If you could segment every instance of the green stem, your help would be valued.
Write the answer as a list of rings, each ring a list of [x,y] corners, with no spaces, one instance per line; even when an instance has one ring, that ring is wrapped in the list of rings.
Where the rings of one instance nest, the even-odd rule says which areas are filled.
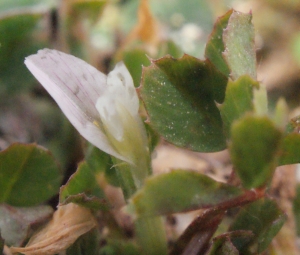
[[[119,181],[121,188],[123,192],[124,197],[126,201],[136,192],[138,188],[137,187],[133,177],[132,172],[131,166],[127,163],[116,158],[113,158],[113,162],[115,166]]]
[[[142,255],[167,255],[167,244],[165,231],[163,222],[162,217],[142,217],[135,220],[135,225],[137,240],[142,250]]]
[[[143,255],[167,255],[167,242],[164,225],[162,217],[142,217],[135,220],[135,225],[137,241],[143,252]],[[141,187],[138,187],[137,183],[134,179],[134,171],[137,171],[136,167],[124,162],[117,159],[114,159],[113,161],[117,170],[122,190],[126,201]]]

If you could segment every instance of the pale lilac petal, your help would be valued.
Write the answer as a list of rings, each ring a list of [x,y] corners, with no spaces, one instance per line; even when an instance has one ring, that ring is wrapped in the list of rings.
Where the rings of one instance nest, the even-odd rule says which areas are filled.
[[[134,85],[132,78],[128,70],[123,62],[119,62],[112,71],[108,74],[107,78],[107,82],[108,88],[110,92],[114,97],[115,101],[121,102],[126,109],[130,112],[132,116],[136,116],[138,113],[139,105],[139,101]]]
[[[101,117],[101,118],[103,125],[106,125],[106,128],[110,134],[114,136],[114,138],[118,140],[119,141],[123,140],[124,128],[124,124],[120,115],[119,109],[117,108],[118,104],[118,101],[115,101],[114,97],[106,91],[103,96],[99,98],[96,104],[96,107]]]
[[[44,49],[33,55],[26,58],[25,63],[27,67],[36,78],[44,87],[56,102],[69,120],[84,138],[103,151],[121,159],[125,160],[111,145],[103,131],[99,113],[95,107],[98,98],[103,94],[107,87],[106,82],[106,76],[90,65],[83,61],[73,56],[54,50]]]
[[[112,71],[108,74],[107,79],[107,90],[97,99],[96,107],[101,117],[101,119],[106,126],[110,133],[119,141],[123,140],[124,128],[124,124],[122,118],[122,112],[120,109],[124,108],[134,117],[138,116],[139,102],[138,98],[133,82],[132,78],[124,63],[123,62],[119,62]]]

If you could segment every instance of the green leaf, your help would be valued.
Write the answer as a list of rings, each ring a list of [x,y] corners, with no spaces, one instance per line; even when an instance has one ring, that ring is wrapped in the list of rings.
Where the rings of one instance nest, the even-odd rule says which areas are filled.
[[[256,59],[254,38],[255,36],[253,24],[251,23],[252,17],[252,13],[246,14],[239,12],[233,11],[229,19],[227,28],[224,30],[223,37],[225,48],[224,54],[223,55],[231,71],[230,76],[234,80],[243,75],[248,74],[251,78],[256,79]]]
[[[90,168],[94,174],[97,174],[105,172],[111,165],[111,160],[110,156],[99,149],[97,147],[90,145],[87,151],[85,156],[85,160],[87,164]]]
[[[32,232],[34,227],[38,227],[45,223],[45,221],[49,219],[53,213],[53,209],[49,206],[24,207],[14,207],[7,205],[0,205],[0,228],[2,237],[4,238],[7,245],[19,246],[23,244],[23,242],[29,238],[28,234]]]
[[[166,55],[169,55],[175,58],[180,58],[183,54],[183,53],[179,46],[176,45],[173,41],[169,40],[165,41],[162,41],[158,46],[158,51],[157,56],[158,58],[162,57]]]
[[[268,199],[261,199],[251,204],[244,207],[237,216],[233,223],[230,227],[229,231],[244,230],[248,230],[252,231],[254,235],[252,241],[247,246],[240,250],[240,254],[259,254],[265,250],[281,228],[284,223],[286,219],[286,215],[280,210],[275,201]]]
[[[125,50],[123,51],[122,56],[123,60],[133,79],[135,87],[139,87],[141,83],[142,71],[142,67],[145,66],[149,66],[151,63],[147,55],[149,55],[146,50],[136,47],[136,48]],[[157,56],[160,57],[164,56],[168,54],[169,54],[174,57],[179,57],[183,54],[176,44],[171,41],[162,41],[158,46],[158,51]]]
[[[56,4],[59,4],[54,0],[25,0],[17,1],[5,0],[1,0],[0,3],[0,12],[2,12],[1,14],[9,11],[18,10],[16,9],[21,10],[32,8],[39,9],[47,8],[51,8],[56,7]]]
[[[289,108],[286,101],[283,97],[282,97],[277,100],[273,115],[273,118],[272,118],[275,124],[279,127],[285,130],[288,124],[289,112]],[[266,88],[264,88],[266,97],[267,99],[267,92]],[[266,108],[265,113],[267,113],[267,107],[264,108]],[[269,102],[266,102],[266,106],[268,103]]]
[[[59,204],[61,205],[65,205],[69,203],[74,203],[87,208],[98,211],[98,210],[107,211],[111,208],[106,199],[102,198],[103,199],[98,198],[95,196],[91,196],[84,193],[81,193],[73,195],[69,195]]]
[[[228,23],[230,17],[233,12],[233,10],[229,10],[227,13],[217,19],[216,24],[215,22],[214,27],[209,39],[206,45],[205,52],[205,57],[209,59],[217,68],[220,72],[222,72],[227,78],[229,75],[230,71],[228,66],[223,56],[223,51],[224,53],[225,47],[223,41],[223,33],[225,28],[227,27]]]
[[[112,158],[114,164],[115,172],[113,172],[113,178],[116,178],[118,181],[122,190],[125,200],[129,199],[136,191],[137,188],[134,180],[132,172],[136,171],[137,170],[136,166],[133,165],[123,161],[116,158]]]
[[[168,141],[180,147],[186,147],[193,150],[205,152],[225,150],[226,145],[225,138],[223,134],[222,123],[220,113],[214,101],[221,103],[224,100],[227,78],[220,73],[208,62],[203,62],[186,54],[181,59],[175,59],[171,57],[166,57],[152,62],[152,66],[144,68],[141,91],[142,97],[149,115],[152,126]]]
[[[216,237],[213,239],[213,243],[209,252],[208,255],[222,255],[226,254],[231,255],[237,255],[242,254],[238,252],[251,242],[254,236],[254,234],[250,231],[239,230],[237,231],[228,232]]]
[[[66,255],[86,255],[84,254],[93,255],[98,255],[99,245],[99,235],[98,230],[94,228],[94,229],[79,237],[66,251]]]
[[[242,194],[242,191],[238,188],[222,183],[217,182],[206,176],[192,171],[180,170],[173,170],[171,172],[151,177],[147,179],[143,188],[141,189],[132,197],[128,210],[138,215],[144,216],[163,215],[197,209],[210,207],[233,199]]]
[[[85,158],[87,163],[93,172],[94,171],[96,175],[104,171],[105,175],[105,179],[112,185],[118,187],[120,186],[119,177],[117,171],[115,167],[113,167],[113,163],[110,155],[107,154],[102,151],[96,147],[91,145],[90,145],[88,150],[87,150]]]
[[[299,153],[300,149],[300,134],[298,133],[289,133],[291,134],[287,134],[283,139],[283,142],[281,147],[281,151],[279,161],[279,165],[283,165],[294,164],[300,163],[300,157]]]
[[[118,240],[114,239],[116,240],[108,240],[108,244],[102,248],[100,250],[99,255],[121,255],[119,254],[126,255],[139,255],[141,254],[139,250],[138,250],[136,246],[129,242],[122,241]]]
[[[238,255],[240,254],[229,238],[223,238],[225,239],[220,239],[214,242],[213,245],[212,249],[209,253],[208,255]]]
[[[34,79],[24,64],[25,57],[31,54],[36,53],[38,49],[43,48],[47,45],[46,41],[43,36],[39,37],[33,37],[46,28],[40,25],[45,23],[41,22],[45,16],[45,12],[29,11],[24,13],[4,15],[0,16],[0,40],[1,44],[0,51],[1,58],[0,59],[0,77],[1,83],[0,90],[0,94],[23,92],[26,90],[31,89],[34,84]],[[39,23],[40,28],[37,27]]]
[[[60,168],[59,168],[50,152],[43,148],[34,144],[13,144],[7,149],[1,152],[0,153],[0,203],[7,203],[16,206],[30,206],[39,204],[49,199],[57,193],[62,179]]]
[[[274,171],[277,166],[277,157],[280,148],[282,137],[281,131],[275,127],[274,123],[267,117],[260,117],[249,115],[246,116],[232,125],[231,135],[232,143],[230,147],[230,153],[234,168],[241,180],[243,187],[247,188],[247,189],[260,187],[267,184],[271,179]]]
[[[257,82],[252,79],[247,75],[241,77],[235,81],[229,81],[227,85],[225,100],[223,104],[219,107],[224,125],[225,132],[226,132],[228,138],[230,135],[230,130],[232,125],[234,121],[240,119],[245,113],[253,110],[253,89],[259,86],[258,82]]]
[[[82,162],[78,167],[77,171],[71,176],[66,185],[63,185],[60,190],[60,203],[62,204],[71,203],[69,202],[77,203],[83,206],[90,208],[101,210],[106,210],[109,208],[105,200],[105,196],[103,191],[96,181],[104,177],[104,173],[97,174],[97,170],[91,168],[86,162]]]
[[[142,254],[149,255],[157,255],[155,254],[163,255],[168,255],[167,239],[165,229],[165,225],[162,217],[139,217],[134,221],[135,227],[135,232],[136,242],[140,249]]]
[[[99,18],[100,15],[104,8],[107,1],[105,0],[100,0],[102,1],[96,0],[92,0],[88,1],[80,0],[82,1],[78,1],[71,3],[72,12],[71,13],[70,18],[74,20],[79,19],[87,18],[92,22],[96,22]]]
[[[145,51],[141,49],[134,49],[132,50],[128,50],[123,52],[123,60],[131,75],[133,79],[135,87],[139,87],[141,82],[142,71],[142,67],[150,65],[150,62]]]
[[[178,59],[168,56],[152,62],[154,64],[167,75],[168,79],[171,81],[172,85],[186,97],[192,100],[195,105],[201,109],[206,107],[206,111],[214,112],[215,107],[214,100],[221,104],[224,100],[227,82],[227,78],[217,70],[215,68],[209,61],[202,61],[194,57],[185,54],[182,58]]]
[[[268,103],[267,90],[264,84],[260,84],[259,88],[254,90],[253,93],[253,100],[254,112],[258,115],[262,115],[260,116],[267,115],[268,115]],[[282,126],[282,122],[281,125],[278,125],[275,119],[275,117],[273,117],[274,124],[275,123],[276,123],[278,127]]]
[[[152,153],[157,145],[158,145],[160,141],[160,137],[158,133],[152,128],[152,126],[147,123],[144,122],[145,127],[146,129],[148,140],[149,149],[150,153]]]
[[[62,185],[60,192],[60,203],[65,204],[73,202],[92,209],[99,210],[108,210],[110,207],[106,200],[105,194],[104,193],[100,186],[101,182],[111,181],[115,184],[117,177],[112,177],[111,171],[115,170],[110,168],[112,164],[110,156],[97,148],[91,145],[90,145],[86,153],[85,161],[81,162],[78,167],[77,171],[71,176],[66,185]]]

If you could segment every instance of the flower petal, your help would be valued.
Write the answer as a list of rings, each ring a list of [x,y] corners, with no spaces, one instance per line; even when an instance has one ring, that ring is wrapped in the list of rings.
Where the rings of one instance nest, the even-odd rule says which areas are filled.
[[[108,74],[107,79],[107,83],[109,91],[114,97],[115,101],[122,103],[125,108],[130,112],[132,116],[137,116],[138,114],[139,105],[139,101],[134,85],[132,78],[128,70],[123,62],[119,62],[112,71]]]
[[[119,141],[123,140],[124,128],[124,124],[122,120],[122,114],[121,108],[125,108],[134,118],[138,116],[139,101],[133,82],[132,78],[124,63],[123,62],[119,62],[112,71],[108,74],[107,79],[107,83],[108,89],[97,99],[96,107],[101,117],[102,122],[104,123],[111,134]]]
[[[106,92],[101,98],[99,98],[96,104],[96,107],[101,117],[102,122],[106,127],[106,132],[108,132],[114,136],[119,142],[123,139],[124,131],[123,123],[116,105],[118,103],[111,95],[111,94]]]
[[[53,98],[59,106],[68,119],[84,138],[103,151],[123,160],[125,160],[111,145],[103,131],[103,129],[99,114],[95,106],[98,98],[102,95],[107,88],[107,80],[105,75],[93,67],[82,60],[70,55],[54,50],[44,49],[33,55],[26,58],[25,63],[27,67]]]

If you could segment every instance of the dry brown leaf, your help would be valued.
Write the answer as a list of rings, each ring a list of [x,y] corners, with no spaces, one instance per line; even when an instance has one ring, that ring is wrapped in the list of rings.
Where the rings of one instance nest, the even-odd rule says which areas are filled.
[[[59,206],[57,211],[54,213],[53,218],[44,228],[33,236],[28,243],[26,247],[11,247],[11,252],[15,253],[19,252],[28,255],[36,255],[40,254],[49,255],[55,254],[66,249],[75,242],[78,237],[84,234],[96,226],[96,222],[90,210],[72,203],[66,204],[68,205]]]
[[[140,40],[146,44],[151,47],[156,47],[156,46],[159,41],[159,29],[158,24],[151,12],[148,0],[141,0],[140,5],[138,11],[138,20],[137,24],[130,33],[127,38],[124,44],[124,46],[126,46],[136,39]]]
[[[12,255],[12,253],[9,247],[5,245],[4,246],[3,251],[3,255]]]

